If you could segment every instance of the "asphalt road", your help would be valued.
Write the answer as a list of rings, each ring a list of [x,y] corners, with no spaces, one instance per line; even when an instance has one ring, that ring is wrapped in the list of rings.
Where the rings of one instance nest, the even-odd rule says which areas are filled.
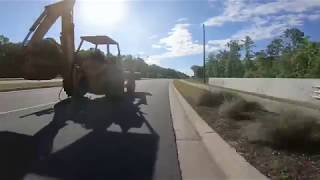
[[[120,101],[111,101],[105,98],[92,95],[76,102],[65,99],[57,103],[60,88],[50,88],[0,93],[0,179],[64,179],[79,180],[83,179],[98,180],[106,179],[115,180],[119,179],[142,180],[172,180],[181,179],[178,164],[176,147],[171,119],[168,92],[169,80],[139,80],[137,84],[136,94],[132,97],[126,97]]]

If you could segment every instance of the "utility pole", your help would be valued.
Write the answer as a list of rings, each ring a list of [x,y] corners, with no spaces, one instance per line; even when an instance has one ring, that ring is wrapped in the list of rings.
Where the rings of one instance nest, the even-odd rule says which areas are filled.
[[[203,23],[203,83],[206,83],[206,72],[205,65],[206,51],[205,44],[206,46],[205,31],[205,26]]]

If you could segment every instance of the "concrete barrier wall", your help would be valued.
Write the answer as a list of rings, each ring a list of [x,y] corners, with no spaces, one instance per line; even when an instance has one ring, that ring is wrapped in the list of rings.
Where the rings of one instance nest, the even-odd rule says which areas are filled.
[[[318,100],[313,96],[317,95],[315,92],[316,88],[313,87],[320,86],[320,79],[300,79],[278,78],[209,78],[209,84],[212,85],[227,88],[253,93],[279,98],[291,100],[296,101],[305,102],[316,105],[320,105],[320,100]]]

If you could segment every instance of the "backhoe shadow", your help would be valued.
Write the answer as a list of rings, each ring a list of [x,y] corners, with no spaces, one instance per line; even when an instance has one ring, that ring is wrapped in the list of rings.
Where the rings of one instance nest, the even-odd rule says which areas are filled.
[[[61,179],[138,179],[136,180],[152,179],[154,166],[157,156],[159,137],[145,118],[139,107],[142,104],[147,104],[146,96],[152,94],[144,93],[136,93],[135,96],[128,96],[120,101],[113,102],[103,98],[99,98],[92,100],[85,98],[74,101],[67,99],[58,103],[54,107],[54,117],[52,121],[33,136],[28,136],[10,132],[0,132],[0,144],[2,144],[0,151],[0,179],[34,179],[36,175]],[[54,140],[60,129],[66,126],[66,122],[70,120],[80,124],[87,129],[91,129],[92,131],[61,150],[51,153]],[[130,132],[130,128],[141,128],[144,123],[149,131],[149,132],[136,133]],[[121,132],[110,131],[106,130],[113,124],[118,124],[121,128]],[[36,115],[48,114],[50,110],[32,114]]]

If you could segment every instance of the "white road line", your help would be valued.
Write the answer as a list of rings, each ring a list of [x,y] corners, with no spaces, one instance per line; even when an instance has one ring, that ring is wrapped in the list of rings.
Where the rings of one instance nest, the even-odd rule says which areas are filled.
[[[41,104],[34,106],[23,108],[13,110],[5,112],[0,112],[0,115],[2,115],[15,112],[26,110],[39,107],[50,105],[57,103],[59,101],[54,101],[56,102],[45,103],[47,104]]]
[[[57,87],[50,87],[36,88],[29,89],[17,90],[8,91],[0,92],[0,95],[3,94],[15,93],[20,92],[30,91],[37,90],[44,90],[52,88],[59,88],[58,91],[59,91],[61,87],[59,86],[55,86]]]

